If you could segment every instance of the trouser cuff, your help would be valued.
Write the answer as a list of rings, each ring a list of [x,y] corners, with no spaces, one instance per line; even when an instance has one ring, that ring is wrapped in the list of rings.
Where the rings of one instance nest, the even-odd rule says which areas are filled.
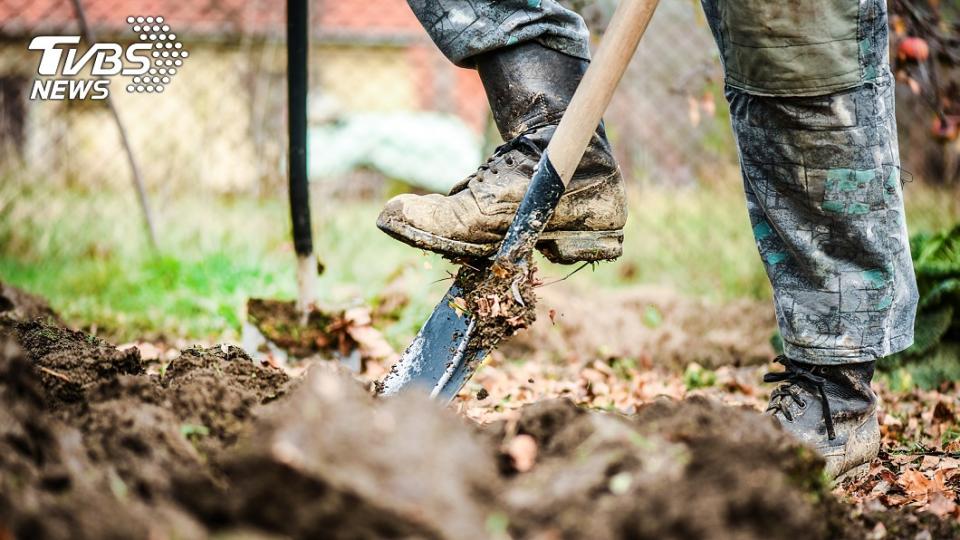
[[[784,354],[792,360],[815,365],[838,365],[874,361],[891,355],[904,350],[913,344],[914,337],[912,332],[891,338],[879,344],[855,348],[821,348],[802,346],[784,342]]]

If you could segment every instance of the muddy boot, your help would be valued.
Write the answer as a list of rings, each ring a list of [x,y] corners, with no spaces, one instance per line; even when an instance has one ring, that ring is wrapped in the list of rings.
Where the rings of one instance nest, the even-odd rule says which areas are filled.
[[[453,258],[490,256],[496,251],[524,195],[541,154],[546,147],[587,66],[588,62],[530,43],[477,57],[477,67],[501,135],[507,141],[477,171],[454,186],[449,195],[401,195],[389,201],[378,219],[378,227],[400,241]],[[595,134],[577,170],[537,246],[552,262],[567,263],[613,259],[621,256],[626,207],[623,181],[601,124]]]
[[[806,444],[815,448],[826,460],[825,470],[829,476],[838,480],[860,476],[868,470],[870,461],[877,456],[880,444],[880,434],[877,416],[878,399],[870,387],[875,365],[874,361],[831,366],[815,365],[793,361],[781,355],[776,361],[787,367],[784,372],[766,373],[764,382],[785,382],[772,393],[767,412],[779,420],[784,429]]]

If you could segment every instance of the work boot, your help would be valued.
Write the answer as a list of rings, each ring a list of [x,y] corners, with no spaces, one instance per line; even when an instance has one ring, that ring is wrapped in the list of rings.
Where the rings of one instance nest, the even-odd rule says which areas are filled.
[[[815,365],[793,361],[783,355],[775,359],[787,369],[782,372],[766,373],[764,382],[785,382],[772,393],[767,412],[777,418],[784,429],[801,441],[814,448],[826,459],[826,474],[839,481],[849,477],[858,477],[866,473],[870,462],[879,454],[880,434],[877,416],[878,399],[870,387],[875,365],[874,361],[836,365]]]
[[[589,63],[531,42],[480,56],[476,62],[500,134],[506,140],[478,170],[454,186],[449,195],[400,195],[390,200],[378,218],[378,228],[407,244],[454,258],[490,256],[496,251],[525,193],[537,164]],[[601,124],[594,135],[580,164],[536,246],[553,262],[567,263],[613,259],[621,255],[626,209],[625,191],[622,178]]]

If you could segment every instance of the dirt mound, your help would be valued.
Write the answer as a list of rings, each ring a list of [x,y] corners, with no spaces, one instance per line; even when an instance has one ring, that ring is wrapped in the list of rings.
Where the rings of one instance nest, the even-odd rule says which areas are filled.
[[[121,351],[98,339],[36,321],[24,322],[0,316],[0,538],[205,538],[209,536],[323,538],[860,538],[875,519],[852,515],[830,493],[820,474],[822,463],[814,453],[794,443],[768,418],[704,400],[654,402],[630,417],[579,408],[564,400],[528,405],[515,421],[477,427],[415,394],[377,401],[348,376],[318,366],[294,387],[282,372],[256,365],[238,348],[189,349],[165,366],[143,361],[135,350]],[[917,519],[886,525],[889,533],[912,538],[919,527]]]
[[[23,320],[42,318],[60,322],[58,317],[46,301],[40,297],[0,282],[0,314],[12,318]]]
[[[711,369],[723,365],[748,365],[768,362],[774,353],[769,341],[776,327],[773,309],[769,303],[741,300],[719,305],[683,296],[671,291],[650,287],[639,287],[616,290],[583,290],[562,284],[537,289],[537,324],[502,343],[501,350],[508,358],[566,359],[599,358],[649,358],[655,363],[682,368],[693,361]]]
[[[238,349],[189,350],[152,374],[135,349],[120,351],[95,337],[34,321],[23,322],[0,318],[0,342],[4,343],[0,363],[0,442],[3,446],[0,480],[5,497],[0,505],[0,524],[18,538],[134,538],[157,534],[190,538],[205,537],[205,530],[193,516],[175,501],[175,480],[180,476],[204,476],[214,481],[218,473],[207,465],[208,456],[231,446],[253,419],[255,407],[283,393],[288,380],[281,372],[257,367]]]
[[[265,358],[274,357],[273,362],[282,365],[292,359],[319,358],[346,360],[353,357],[357,363],[355,367],[359,370],[361,360],[376,359],[382,360],[394,354],[392,347],[372,325],[371,311],[363,306],[346,309],[312,308],[304,323],[295,302],[252,298],[247,303],[247,323],[244,328],[244,347],[250,351],[263,354]]]
[[[375,401],[355,381],[317,365],[289,398],[274,406],[263,418],[257,433],[219,463],[229,481],[229,492],[188,490],[192,493],[205,493],[198,502],[211,524],[225,520],[254,526],[300,538],[485,538],[484,524],[496,498],[499,485],[494,458],[461,420],[417,396],[400,396],[396,399]]]
[[[682,402],[662,401],[643,407],[635,417],[588,412],[567,401],[543,402],[524,409],[515,433],[532,435],[541,450],[537,465],[530,472],[513,478],[505,498],[516,512],[515,528],[522,531],[541,530],[566,538],[823,538],[840,536],[845,532],[830,527],[830,508],[822,503],[826,490],[820,481],[821,459],[790,441],[770,420],[750,411],[736,410],[705,400],[694,399]]]

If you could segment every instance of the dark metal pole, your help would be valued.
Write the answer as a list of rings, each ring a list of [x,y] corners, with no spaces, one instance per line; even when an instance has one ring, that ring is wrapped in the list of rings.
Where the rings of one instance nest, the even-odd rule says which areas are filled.
[[[308,34],[308,0],[287,0],[287,48],[288,70],[289,158],[289,189],[295,249],[298,255],[308,255],[313,251],[312,242],[307,177],[306,139],[307,135],[307,89],[308,53],[307,48]]]
[[[309,0],[287,0],[288,121],[289,131],[289,194],[294,245],[298,260],[299,305],[304,314],[314,302],[314,284],[316,277],[316,264],[313,260],[313,248],[307,172],[307,113]]]

